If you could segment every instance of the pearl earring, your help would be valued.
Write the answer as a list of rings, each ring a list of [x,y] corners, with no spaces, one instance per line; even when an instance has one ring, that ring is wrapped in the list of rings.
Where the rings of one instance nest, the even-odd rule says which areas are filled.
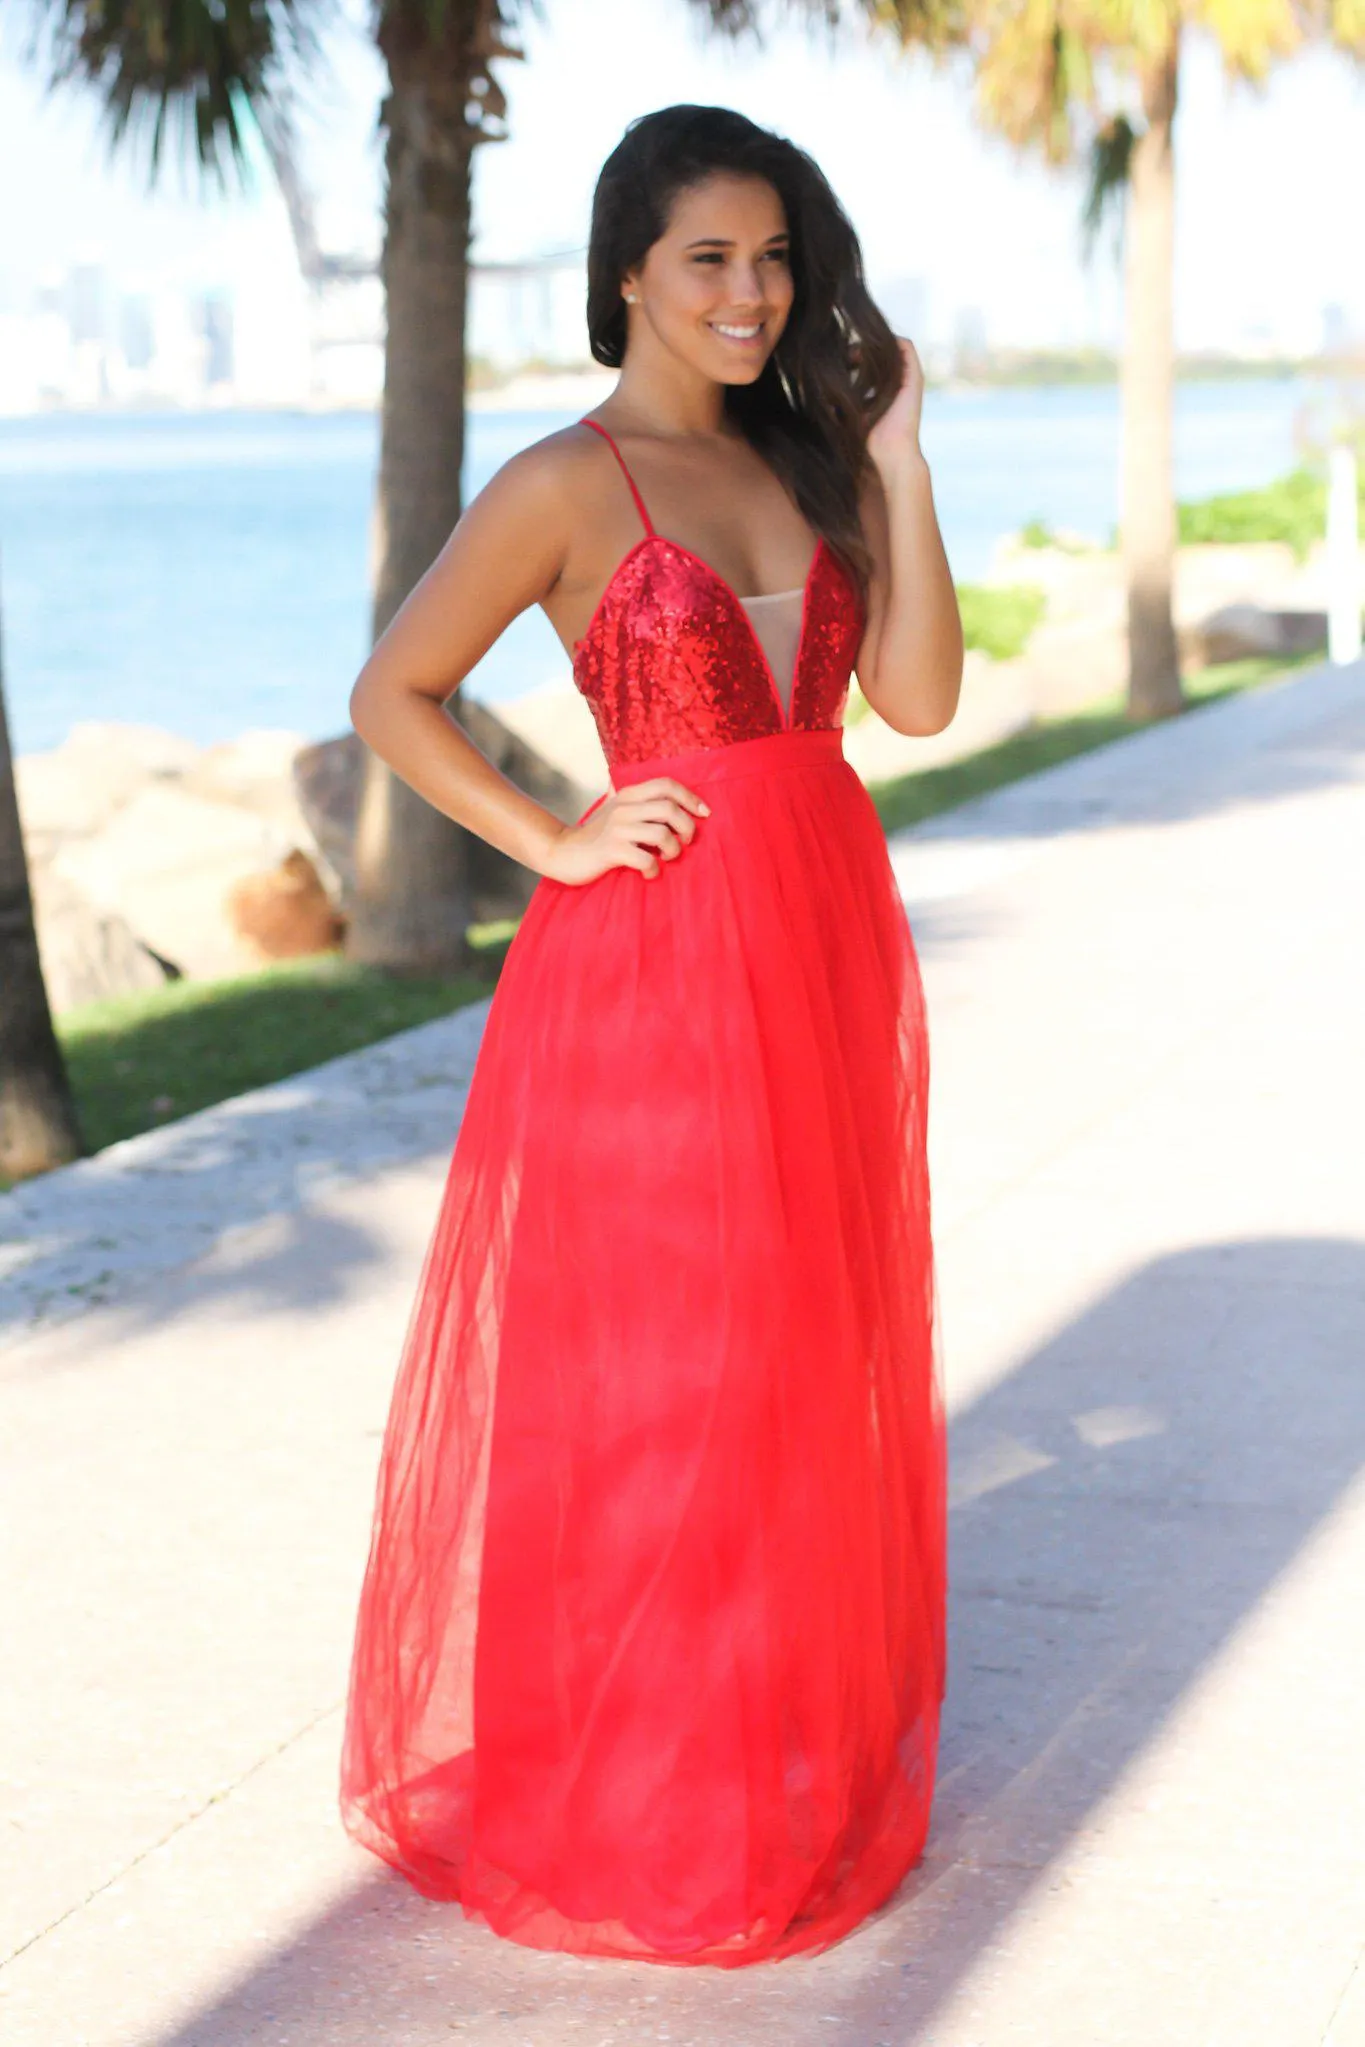
[[[636,294],[627,292],[624,296],[627,303],[633,305],[639,302]]]

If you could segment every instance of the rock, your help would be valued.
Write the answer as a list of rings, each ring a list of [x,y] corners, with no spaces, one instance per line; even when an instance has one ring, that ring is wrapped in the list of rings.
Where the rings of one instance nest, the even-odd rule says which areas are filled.
[[[308,744],[304,736],[290,731],[263,730],[246,733],[241,739],[214,745],[204,750],[178,784],[187,792],[251,811],[268,819],[299,844],[311,848],[311,834],[300,807],[293,775],[293,759]]]
[[[306,736],[289,730],[263,728],[248,731],[235,739],[210,745],[195,760],[187,778],[200,793],[215,795],[219,799],[254,807],[261,791],[291,785],[293,760],[307,744]]]
[[[325,860],[340,878],[343,911],[355,888],[354,845],[368,752],[358,735],[351,733],[301,749],[294,761],[293,776],[302,814]],[[563,772],[499,716],[471,697],[459,703],[459,721],[475,744],[500,772],[566,822],[576,821],[598,792]],[[527,903],[538,876],[470,832],[468,842],[471,922],[484,922],[519,915]]]
[[[1224,605],[1182,636],[1182,656],[1193,665],[1205,666],[1254,657],[1285,659],[1311,653],[1326,646],[1327,626],[1325,613],[1313,611],[1267,610],[1249,602]]]
[[[338,949],[345,931],[344,920],[336,913],[316,868],[306,854],[296,849],[290,852],[275,870],[246,877],[229,888],[225,902],[226,917],[240,946],[262,962],[301,957]]]
[[[306,852],[335,903],[341,896],[341,878],[321,848],[301,804],[292,767],[297,756],[309,744],[303,736],[290,730],[264,729],[246,732],[241,738],[207,747],[179,784],[186,792],[249,811],[273,825],[281,841]]]
[[[552,767],[564,775],[585,794],[585,804],[606,789],[610,780],[593,716],[582,693],[570,683],[551,683],[498,706],[498,714],[505,725]]]
[[[35,919],[44,979],[52,1011],[61,1013],[88,1003],[150,990],[165,984],[167,967],[141,943],[125,919],[115,911],[92,904],[72,882],[51,872],[35,877],[33,887]]]
[[[188,977],[207,978],[243,971],[244,955],[224,907],[232,886],[281,861],[294,848],[276,826],[248,811],[190,794],[172,784],[146,784],[97,834],[62,846],[51,869],[103,910],[120,912],[143,945]]]
[[[190,743],[153,728],[86,723],[77,725],[59,749],[19,757],[14,766],[22,825],[31,861],[39,865],[67,840],[89,836],[103,828],[116,812],[149,782],[175,778],[197,759],[197,749]]]
[[[358,734],[350,732],[335,738],[302,747],[294,755],[291,772],[295,796],[311,837],[334,874],[338,877],[343,903],[355,888],[354,844],[367,752]]]
[[[1128,679],[1128,647],[1125,626],[1118,620],[1082,617],[1043,622],[1035,632],[1019,664],[1027,678],[1032,711],[1039,717],[1066,716],[1105,699],[1125,695]]]
[[[593,798],[581,783],[542,755],[537,746],[476,698],[462,697],[456,703],[458,720],[485,756],[519,788],[567,822],[573,822]]]
[[[162,728],[117,722],[85,721],[73,725],[62,750],[94,756],[107,764],[117,763],[143,779],[166,779],[182,773],[194,765],[200,750],[194,742]]]
[[[585,787],[544,758],[532,744],[475,698],[464,697],[459,704],[459,721],[485,756],[516,785],[564,822],[575,822],[593,799]],[[472,833],[469,837],[469,870],[472,923],[489,922],[519,915],[526,907],[539,876]]]

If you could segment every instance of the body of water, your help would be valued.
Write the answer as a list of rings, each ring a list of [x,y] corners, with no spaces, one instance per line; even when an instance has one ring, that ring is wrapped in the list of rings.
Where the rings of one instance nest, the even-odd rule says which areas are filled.
[[[369,543],[378,422],[369,415],[55,416],[0,422],[0,583],[7,689],[17,751],[54,747],[77,721],[94,719],[155,724],[205,743],[265,725],[325,736],[345,728],[347,694],[367,647]],[[1032,518],[1107,541],[1115,523],[1119,405],[1112,387],[1070,387],[930,393],[923,432],[950,558],[960,581],[982,574],[999,540]],[[1265,483],[1294,465],[1297,428],[1313,395],[1307,383],[1272,380],[1184,385],[1177,396],[1177,489],[1185,498]],[[538,609],[518,619],[467,682],[472,692],[491,704],[567,674],[567,661]],[[570,414],[487,412],[472,415],[466,490],[476,489],[515,451],[565,423]]]

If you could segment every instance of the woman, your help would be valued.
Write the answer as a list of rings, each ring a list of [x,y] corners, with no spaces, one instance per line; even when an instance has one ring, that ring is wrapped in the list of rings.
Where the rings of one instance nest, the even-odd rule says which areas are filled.
[[[512,1940],[587,1953],[730,1966],[828,1945],[888,1895],[921,1853],[932,1789],[943,1666],[943,1445],[925,1159],[926,1042],[918,968],[875,811],[840,749],[850,669],[879,713],[902,733],[941,730],[957,703],[963,642],[917,434],[923,379],[864,291],[857,240],[821,174],[796,148],[727,110],[675,106],[635,123],[603,169],[594,201],[587,310],[593,354],[622,374],[597,414],[519,454],[480,494],[361,672],[351,708],[364,739],[435,806],[541,874],[494,996],[392,1403],[352,1670],[341,1792],[347,1827],[429,1896],[454,1898]],[[612,788],[571,826],[507,784],[441,707],[511,618],[538,601],[560,634],[604,741]]]

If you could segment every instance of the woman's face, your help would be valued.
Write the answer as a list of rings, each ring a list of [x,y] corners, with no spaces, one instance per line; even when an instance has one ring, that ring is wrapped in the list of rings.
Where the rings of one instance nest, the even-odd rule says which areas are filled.
[[[677,195],[664,233],[648,252],[643,264],[623,280],[631,339],[643,323],[663,348],[717,383],[743,385],[756,380],[787,322],[793,299],[787,220],[778,192],[763,179],[718,174]]]

